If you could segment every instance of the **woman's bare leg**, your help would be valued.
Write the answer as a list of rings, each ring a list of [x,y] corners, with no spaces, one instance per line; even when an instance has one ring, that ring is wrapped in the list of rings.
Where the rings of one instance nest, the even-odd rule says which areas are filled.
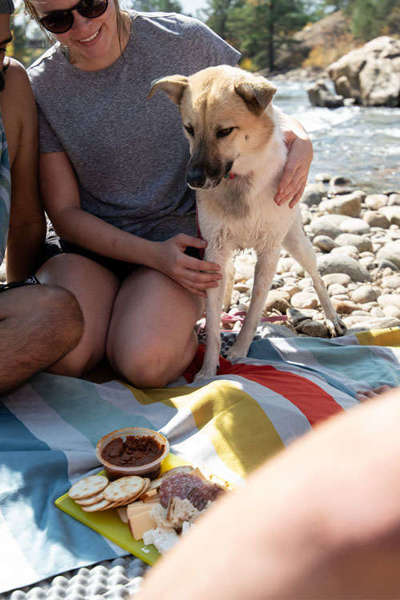
[[[79,343],[75,348],[51,368],[51,372],[64,375],[79,376],[92,368],[103,358],[105,351],[107,332],[114,299],[119,286],[119,281],[112,273],[102,266],[87,258],[76,254],[60,254],[48,260],[41,268],[37,274],[38,279],[43,283],[60,286],[72,292],[77,300],[82,312],[84,320],[83,334]]]
[[[194,331],[195,322],[200,318],[203,308],[203,300],[193,295],[173,280],[159,272],[141,266],[131,274],[123,283],[115,301],[107,345],[107,354],[113,368],[138,387],[156,387],[165,385],[179,376],[191,362],[197,347],[197,338]]]

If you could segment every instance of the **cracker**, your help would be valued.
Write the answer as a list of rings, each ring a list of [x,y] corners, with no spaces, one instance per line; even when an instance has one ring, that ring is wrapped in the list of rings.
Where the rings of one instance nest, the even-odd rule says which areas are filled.
[[[111,482],[104,491],[104,498],[113,503],[121,503],[126,501],[130,501],[141,493],[146,484],[143,478],[136,476],[126,476]]]
[[[104,495],[101,491],[100,494],[95,495],[88,498],[80,499],[75,500],[75,503],[81,506],[89,506],[97,503],[104,499]]]
[[[122,508],[118,508],[117,512],[120,519],[123,523],[128,524],[127,510],[126,507],[120,507]]]
[[[75,500],[80,500],[94,496],[98,494],[104,490],[109,483],[107,478],[101,475],[93,475],[84,478],[80,480],[73,484],[68,492],[69,497]]]
[[[99,511],[106,510],[112,507],[112,503],[104,499],[99,502],[98,503],[87,506],[81,506],[81,509],[86,512],[94,512]]]

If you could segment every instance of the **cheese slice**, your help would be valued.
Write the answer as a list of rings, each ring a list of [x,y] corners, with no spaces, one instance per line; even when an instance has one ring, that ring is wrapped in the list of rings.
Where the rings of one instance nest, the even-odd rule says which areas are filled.
[[[135,540],[139,540],[143,538],[143,534],[147,531],[154,528],[157,524],[151,514],[152,505],[147,507],[146,506],[147,510],[138,513],[130,514],[128,506],[128,520],[130,529],[133,536]]]

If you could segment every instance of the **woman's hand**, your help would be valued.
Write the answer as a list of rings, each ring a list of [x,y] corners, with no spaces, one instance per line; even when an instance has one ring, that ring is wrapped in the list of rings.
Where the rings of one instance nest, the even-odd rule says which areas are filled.
[[[199,238],[192,237],[185,234],[179,234],[163,242],[158,242],[159,246],[159,252],[157,252],[157,269],[170,277],[194,294],[205,298],[207,288],[217,287],[222,277],[219,265],[192,257],[184,253],[187,247],[194,247],[199,249],[203,249],[208,245],[206,241]]]
[[[275,199],[276,204],[280,205],[290,200],[289,207],[293,208],[301,198],[304,191],[307,180],[309,170],[313,156],[313,149],[312,144],[307,134],[298,121],[284,114],[283,130],[285,137],[285,142],[288,148],[288,155],[284,170],[280,181]]]

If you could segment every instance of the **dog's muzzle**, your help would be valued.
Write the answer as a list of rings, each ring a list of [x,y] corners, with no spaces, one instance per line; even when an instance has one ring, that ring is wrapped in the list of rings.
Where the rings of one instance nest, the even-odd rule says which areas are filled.
[[[199,188],[203,188],[205,185],[207,177],[206,178],[205,170],[199,167],[195,167],[188,170],[186,178],[189,186],[194,189]]]

